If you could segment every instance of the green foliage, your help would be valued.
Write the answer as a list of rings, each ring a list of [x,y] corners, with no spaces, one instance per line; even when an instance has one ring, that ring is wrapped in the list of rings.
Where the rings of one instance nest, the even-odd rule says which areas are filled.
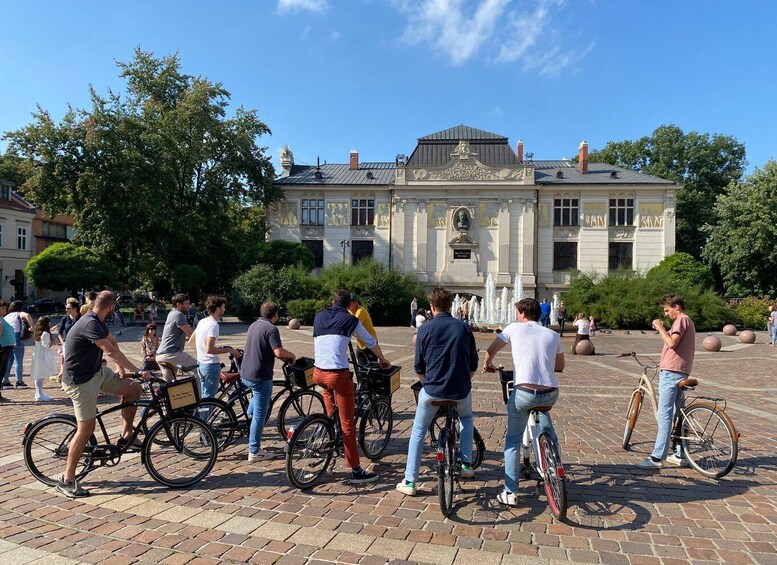
[[[248,267],[258,264],[266,264],[276,268],[287,266],[301,265],[309,271],[315,267],[315,258],[312,252],[304,245],[294,242],[282,240],[274,240],[269,242],[262,241],[254,245],[249,249],[244,258],[244,264]]]
[[[697,260],[691,255],[687,253],[679,252],[664,258],[660,263],[648,271],[647,278],[658,276],[663,278],[664,274],[677,283],[686,284],[690,286],[698,286],[704,288],[712,288],[714,283],[713,275],[711,269],[706,265]]]
[[[732,182],[724,195],[718,197],[715,207],[718,223],[705,229],[709,237],[703,253],[704,258],[719,270],[728,296],[777,295],[777,255],[775,251],[777,247],[777,162],[770,159],[762,169],[757,169],[740,182]]]
[[[206,273],[204,269],[196,265],[180,264],[173,268],[170,279],[173,292],[179,292],[187,294],[193,302],[197,302],[200,298],[200,293],[206,278]]]
[[[651,136],[646,136],[634,141],[609,142],[601,151],[591,151],[590,161],[608,163],[680,183],[684,188],[677,193],[677,249],[699,258],[706,241],[706,234],[700,229],[705,225],[716,225],[716,214],[713,206],[716,197],[724,192],[729,183],[740,179],[747,165],[744,146],[731,136],[703,134],[695,132],[684,133],[677,125],[659,126]]]
[[[579,311],[588,316],[594,315],[598,326],[616,329],[639,329],[650,328],[653,319],[664,317],[659,301],[661,297],[671,292],[676,292],[682,295],[685,301],[687,314],[693,319],[697,330],[718,329],[725,323],[733,319],[731,311],[727,310],[721,298],[711,290],[679,282],[670,271],[653,273],[649,276],[642,276],[626,270],[619,270],[604,277],[598,277],[582,274],[578,275],[572,282],[570,290],[562,296],[570,317],[574,317]]]
[[[182,73],[177,55],[158,58],[137,48],[131,62],[118,64],[120,77],[127,81],[123,95],[110,91],[104,96],[91,90],[91,109],[69,109],[59,123],[45,110],[39,107],[31,124],[7,135],[10,154],[24,159],[29,177],[19,189],[48,214],[67,213],[77,218],[76,240],[94,246],[102,255],[121,258],[122,279],[136,287],[158,278],[168,281],[174,267],[181,264],[207,265],[203,287],[222,292],[240,269],[239,259],[249,244],[264,238],[264,213],[250,213],[251,207],[263,207],[280,196],[273,187],[274,171],[265,149],[257,144],[258,138],[270,132],[254,111],[238,107],[229,118],[230,93],[219,83]]]
[[[111,262],[104,259],[95,250],[68,243],[56,243],[46,248],[42,252],[30,259],[24,269],[25,276],[29,279],[31,285],[38,288],[44,288],[52,290],[76,290],[80,288],[88,288],[112,286],[116,279],[116,272]]]
[[[745,327],[760,330],[765,328],[768,320],[769,314],[768,308],[773,302],[766,297],[759,298],[751,296],[739,301],[731,301],[727,306],[735,315],[738,321]]]
[[[331,305],[331,300],[321,299],[298,299],[296,300],[290,300],[286,305],[286,313],[291,318],[296,318],[300,320],[303,325],[312,325],[314,320],[315,314]]]
[[[390,269],[385,265],[372,259],[366,259],[354,265],[334,265],[322,271],[321,280],[327,299],[336,289],[345,288],[358,295],[362,303],[369,312],[375,325],[406,325],[409,314],[409,305],[413,297],[424,297],[423,287],[413,275],[402,273],[396,269]]]
[[[321,293],[321,287],[318,279],[311,276],[306,268],[297,266],[277,269],[268,265],[261,264],[253,267],[235,279],[233,286],[230,307],[242,321],[250,321],[258,317],[261,304],[266,301],[274,301],[280,306],[280,315],[285,315],[285,309],[288,301],[303,298],[319,297]]]

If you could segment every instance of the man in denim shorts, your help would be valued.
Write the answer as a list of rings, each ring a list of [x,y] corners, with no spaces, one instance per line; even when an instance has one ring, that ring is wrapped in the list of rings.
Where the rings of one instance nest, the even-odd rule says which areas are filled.
[[[141,386],[138,382],[122,378],[102,363],[104,354],[125,370],[136,372],[138,368],[121,352],[115,339],[110,333],[104,321],[115,311],[116,297],[111,291],[104,291],[99,293],[90,311],[80,318],[68,332],[66,355],[64,362],[62,384],[63,389],[72,400],[77,424],[77,430],[69,445],[67,462],[64,475],[57,485],[56,490],[67,497],[76,498],[89,496],[89,492],[81,487],[75,478],[75,470],[89,438],[94,432],[96,420],[98,394],[102,391],[110,394],[123,396],[125,401],[137,400],[141,393]],[[122,410],[123,428],[118,444],[123,448],[133,431],[133,424],[136,408],[129,407]]]

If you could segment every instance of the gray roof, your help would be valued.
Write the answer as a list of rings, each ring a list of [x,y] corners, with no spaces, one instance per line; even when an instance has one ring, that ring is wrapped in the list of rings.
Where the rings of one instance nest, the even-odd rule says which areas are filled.
[[[584,184],[675,184],[675,182],[631,170],[603,163],[589,163],[588,173],[584,174],[578,170],[578,164],[570,160],[544,160],[540,161],[525,162],[534,166],[535,170],[535,184],[559,185]],[[559,172],[562,174],[561,179],[557,176]]]
[[[439,141],[448,142],[453,141],[457,142],[461,140],[476,141],[502,141],[507,142],[508,138],[503,136],[474,128],[462,124],[457,126],[419,138],[418,142],[427,141]]]
[[[359,164],[359,169],[351,170],[349,164],[323,164],[318,167],[310,165],[294,165],[289,176],[275,180],[276,185],[319,185],[323,186],[334,185],[387,185],[394,184],[396,164],[391,162],[365,162]],[[321,174],[321,178],[315,177],[318,170]],[[371,173],[372,179],[367,175]]]
[[[509,145],[507,137],[480,130],[464,125],[460,125],[418,139],[418,144],[407,162],[407,166],[413,168],[426,168],[441,167],[447,164],[451,158],[451,154],[457,146],[459,141],[465,140],[470,142],[470,148],[477,154],[476,159],[485,165],[494,167],[515,166],[519,164],[516,155]]]

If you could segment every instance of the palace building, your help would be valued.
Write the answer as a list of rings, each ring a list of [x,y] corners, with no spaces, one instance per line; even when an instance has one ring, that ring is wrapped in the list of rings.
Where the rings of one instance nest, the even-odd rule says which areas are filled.
[[[295,165],[290,148],[281,150],[282,175],[274,181],[286,196],[268,212],[268,238],[301,242],[313,251],[318,267],[370,257],[416,276],[428,289],[440,283],[458,293],[481,294],[488,274],[492,274],[498,286],[511,286],[518,276],[527,294],[545,298],[567,286],[573,270],[604,274],[618,266],[644,272],[675,251],[675,196],[680,184],[606,164],[589,163],[587,142],[580,143],[577,163],[569,160],[533,160],[518,140],[514,151],[506,137],[462,125],[420,138],[410,157],[399,156],[392,162],[360,162],[358,152],[352,150],[347,164]]]

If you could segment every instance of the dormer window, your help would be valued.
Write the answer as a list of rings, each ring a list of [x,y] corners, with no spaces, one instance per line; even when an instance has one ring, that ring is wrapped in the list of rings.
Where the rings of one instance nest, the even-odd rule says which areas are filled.
[[[10,200],[11,198],[11,187],[8,185],[2,184],[4,185],[0,185],[0,197],[4,200]]]

